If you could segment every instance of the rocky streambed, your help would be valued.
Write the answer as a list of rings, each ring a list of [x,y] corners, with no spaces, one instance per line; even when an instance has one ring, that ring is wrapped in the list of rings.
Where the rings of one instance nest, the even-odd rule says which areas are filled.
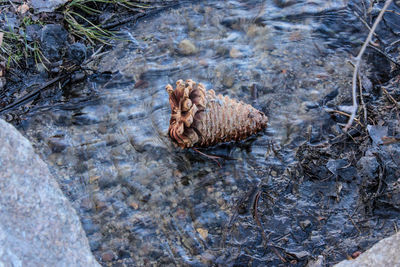
[[[349,62],[364,40],[368,30],[354,13],[366,10],[361,1],[299,1],[232,1],[185,2],[184,4],[142,19],[138,24],[121,26],[120,31],[129,41],[114,41],[112,48],[87,66],[88,78],[65,87],[49,98],[39,97],[29,111],[13,110],[4,115],[32,142],[36,150],[45,161],[80,218],[94,256],[103,265],[126,266],[167,265],[204,266],[217,265],[240,266],[332,265],[344,259],[357,256],[378,241],[395,233],[399,222],[399,190],[398,183],[400,158],[398,105],[400,93],[397,85],[396,68],[384,55],[370,52],[363,63],[363,98],[367,120],[358,119],[348,133],[342,132],[342,124],[348,120],[339,106],[351,104],[351,77],[354,69]],[[188,78],[201,82],[208,88],[251,104],[268,114],[270,123],[265,132],[239,143],[224,144],[204,151],[224,158],[221,169],[212,161],[193,151],[175,148],[166,136],[170,113],[165,84]],[[396,35],[382,27],[378,34],[395,39]]]

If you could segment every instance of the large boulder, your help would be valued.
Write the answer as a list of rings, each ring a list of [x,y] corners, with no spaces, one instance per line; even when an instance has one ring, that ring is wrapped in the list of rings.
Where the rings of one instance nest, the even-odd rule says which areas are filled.
[[[58,185],[50,173],[46,164],[36,155],[30,142],[25,138],[11,125],[0,119],[0,266],[99,266],[91,253],[86,236],[77,215],[69,202],[63,194]]]
[[[400,232],[390,237],[382,240],[353,260],[345,260],[335,265],[335,267],[356,267],[361,266],[365,267],[386,266],[400,266]]]

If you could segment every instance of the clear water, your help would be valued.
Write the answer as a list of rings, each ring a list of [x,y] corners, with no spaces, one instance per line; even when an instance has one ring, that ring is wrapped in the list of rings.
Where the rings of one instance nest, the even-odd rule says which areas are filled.
[[[342,231],[357,232],[349,220],[341,221],[336,214],[357,204],[351,185],[343,185],[345,196],[338,202],[329,200],[332,211],[320,205],[321,195],[335,187],[335,183],[302,181],[295,156],[298,146],[310,140],[316,144],[323,140],[329,117],[323,109],[325,96],[336,91],[343,95],[349,90],[352,72],[350,51],[361,43],[363,33],[348,34],[356,20],[347,1],[248,1],[230,0],[189,2],[140,21],[136,26],[125,26],[120,30],[130,42],[116,42],[114,48],[91,66],[104,74],[91,77],[87,83],[67,89],[58,105],[38,108],[21,127],[51,168],[64,192],[72,202],[81,219],[95,256],[103,264],[136,266],[159,265],[227,266],[296,264],[301,266],[322,253],[332,263],[344,258],[346,253],[336,244],[350,242],[352,235],[343,236]],[[167,136],[170,112],[165,84],[188,78],[204,83],[207,88],[254,105],[269,116],[269,126],[264,132],[244,142],[219,146],[204,152],[229,158],[219,167],[212,161],[191,150],[182,150],[173,146]],[[186,38],[197,48],[194,54],[186,55],[178,45]],[[258,198],[258,209],[252,206]],[[318,216],[326,218],[319,222]]]

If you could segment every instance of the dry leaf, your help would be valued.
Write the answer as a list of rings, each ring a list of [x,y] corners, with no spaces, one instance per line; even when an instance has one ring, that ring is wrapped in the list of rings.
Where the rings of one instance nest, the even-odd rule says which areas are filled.
[[[2,45],[4,34],[3,32],[0,32],[0,47]]]
[[[17,8],[17,12],[21,13],[19,14],[24,14],[29,10],[29,6],[25,3],[21,5]]]

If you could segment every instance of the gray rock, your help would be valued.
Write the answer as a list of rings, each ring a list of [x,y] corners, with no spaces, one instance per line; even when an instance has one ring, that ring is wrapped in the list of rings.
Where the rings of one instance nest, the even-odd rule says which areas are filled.
[[[51,175],[47,166],[35,153],[30,142],[26,139],[11,125],[0,119],[0,247],[0,266],[99,266],[91,253],[88,242],[78,217],[70,204]]]
[[[74,64],[79,65],[86,59],[87,51],[86,53],[87,49],[86,46],[81,43],[77,43],[79,42],[73,44],[68,47],[68,59],[72,61]]]
[[[37,24],[26,25],[26,37],[27,41],[33,42],[32,41],[40,40],[40,36],[42,28],[43,28],[41,25]]]
[[[335,265],[335,267],[352,267],[361,266],[365,267],[382,266],[400,266],[400,233],[396,233],[396,234],[392,236],[382,240],[369,249],[354,260],[345,260]]]
[[[388,131],[388,127],[387,126],[371,125],[367,125],[367,129],[370,136],[372,140],[374,145],[382,144],[383,142],[382,138],[386,136],[387,136]]]
[[[35,13],[46,12],[52,12],[59,7],[65,4],[68,0],[30,0],[29,3],[32,8],[33,8]]]
[[[67,44],[68,33],[61,25],[55,24],[49,24],[44,26],[41,32],[41,47],[45,57],[52,62],[60,60],[62,58],[64,49]]]
[[[370,179],[374,178],[377,174],[378,168],[379,168],[379,164],[375,156],[365,156],[361,158],[360,159],[357,164],[358,168],[360,169],[360,173],[361,175]]]

